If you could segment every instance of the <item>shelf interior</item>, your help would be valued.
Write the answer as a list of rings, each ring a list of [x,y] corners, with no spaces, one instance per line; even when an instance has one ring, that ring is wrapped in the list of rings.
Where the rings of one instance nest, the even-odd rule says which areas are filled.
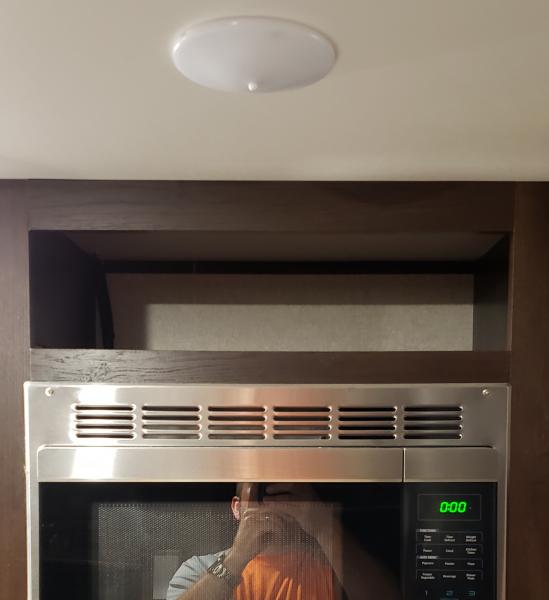
[[[30,235],[31,346],[35,348],[105,349],[188,352],[343,353],[507,351],[507,316],[509,236],[501,234],[315,234],[259,234],[164,232],[70,232],[32,231]]]

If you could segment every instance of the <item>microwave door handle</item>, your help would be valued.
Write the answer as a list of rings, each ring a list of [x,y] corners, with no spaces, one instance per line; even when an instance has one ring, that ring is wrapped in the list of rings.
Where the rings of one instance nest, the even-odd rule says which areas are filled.
[[[356,448],[273,447],[269,448],[234,447],[133,447],[81,446],[77,447],[44,447],[38,451],[37,470],[37,481],[44,482],[81,481],[132,482],[237,482],[241,481],[328,482],[403,482],[403,448],[382,447]]]

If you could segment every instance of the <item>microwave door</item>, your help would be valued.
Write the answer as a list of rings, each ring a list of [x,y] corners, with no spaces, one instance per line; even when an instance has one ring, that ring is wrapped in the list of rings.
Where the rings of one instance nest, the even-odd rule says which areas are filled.
[[[380,566],[379,572],[390,573],[396,587],[400,586],[400,523],[403,470],[403,450],[399,448],[243,448],[99,447],[44,447],[38,451],[36,470],[37,501],[31,508],[31,559],[41,567],[33,570],[32,600],[43,600],[79,597],[88,600],[164,600],[183,584],[174,576],[185,563],[204,566],[214,556],[232,547],[238,526],[231,509],[231,501],[242,482],[254,482],[263,490],[263,498],[276,502],[288,487],[300,498],[312,490],[340,520],[323,519],[319,524],[331,561],[341,563],[345,547],[337,541],[339,523],[352,533],[360,552]],[[318,573],[318,547],[288,533],[284,552],[277,554],[284,571],[293,568],[297,548],[317,548],[312,564],[306,561],[299,577],[307,577],[307,573]]]

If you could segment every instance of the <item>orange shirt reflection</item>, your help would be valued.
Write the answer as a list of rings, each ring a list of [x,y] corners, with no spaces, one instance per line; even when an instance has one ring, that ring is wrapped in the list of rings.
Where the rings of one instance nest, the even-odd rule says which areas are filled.
[[[297,553],[267,554],[259,555],[249,562],[242,573],[242,581],[234,591],[234,600],[334,600],[332,570],[326,562],[322,562],[307,552]]]

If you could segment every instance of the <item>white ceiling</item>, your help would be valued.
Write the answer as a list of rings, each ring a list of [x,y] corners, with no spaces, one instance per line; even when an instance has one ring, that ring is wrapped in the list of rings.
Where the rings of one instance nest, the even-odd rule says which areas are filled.
[[[308,179],[322,180],[489,179],[514,180],[549,179],[549,0],[317,0],[239,0],[229,3],[218,0],[0,0],[0,178],[181,179]],[[184,25],[210,18],[245,14],[279,16],[304,22],[326,33],[338,45],[338,63],[326,79],[308,88],[269,95],[231,95],[203,89],[185,80],[170,63],[170,42]]]

